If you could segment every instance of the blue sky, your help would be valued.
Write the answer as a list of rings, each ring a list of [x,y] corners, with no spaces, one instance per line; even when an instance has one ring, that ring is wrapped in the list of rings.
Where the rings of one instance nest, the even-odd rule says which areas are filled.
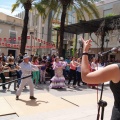
[[[14,16],[15,15],[23,10],[24,9],[20,7],[16,9],[12,14],[11,12],[12,4],[13,4],[17,1],[15,0],[0,0],[0,12],[2,12],[6,14]]]

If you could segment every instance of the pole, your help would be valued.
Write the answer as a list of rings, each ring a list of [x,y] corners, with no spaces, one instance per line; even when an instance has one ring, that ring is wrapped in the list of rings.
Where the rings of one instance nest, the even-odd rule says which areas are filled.
[[[31,56],[32,54],[32,32],[31,34]]]

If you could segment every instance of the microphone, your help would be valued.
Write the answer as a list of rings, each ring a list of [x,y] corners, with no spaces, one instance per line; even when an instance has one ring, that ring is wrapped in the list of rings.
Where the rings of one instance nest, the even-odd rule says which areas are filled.
[[[99,54],[97,55],[103,56],[110,53],[117,51],[120,47],[119,45],[118,47],[114,47],[110,50]]]

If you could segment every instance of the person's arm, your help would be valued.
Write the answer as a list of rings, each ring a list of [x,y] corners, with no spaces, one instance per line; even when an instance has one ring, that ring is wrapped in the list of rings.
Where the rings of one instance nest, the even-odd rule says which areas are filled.
[[[34,65],[30,63],[32,68],[32,71],[38,71],[39,70],[38,67],[42,66],[40,65]]]
[[[11,67],[9,67],[9,71],[12,72],[16,71],[14,70],[16,69],[11,69]]]
[[[53,64],[53,70],[57,69],[58,67],[54,61]]]
[[[112,80],[112,81],[116,83],[119,82],[120,78],[120,72],[119,68],[117,64],[113,64],[103,68],[103,69],[98,70],[93,72],[90,72],[89,66],[88,55],[82,55],[81,71],[82,79],[84,82],[91,84],[97,84]],[[81,38],[83,42],[83,53],[88,53],[89,47],[90,49],[91,43],[93,41],[89,40],[85,41],[83,38]]]

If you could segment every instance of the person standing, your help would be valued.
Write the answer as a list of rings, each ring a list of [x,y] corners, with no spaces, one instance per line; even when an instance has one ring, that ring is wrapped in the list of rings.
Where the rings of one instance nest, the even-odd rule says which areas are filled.
[[[2,57],[1,55],[0,58],[0,76],[3,84],[4,83],[6,82],[5,77],[3,73],[3,70],[6,68],[3,66]],[[5,85],[2,85],[3,90],[6,89]]]
[[[90,64],[90,68],[91,72],[92,72],[96,71],[97,67],[98,67],[96,63],[96,58],[94,56],[92,59],[91,57]],[[95,89],[97,85],[98,84],[88,84],[88,88],[89,87],[93,89]]]
[[[28,76],[31,75],[31,72],[34,71],[38,70],[39,65],[34,65],[29,62],[29,57],[27,54],[23,56],[23,61],[20,65],[20,69],[22,70],[22,77]],[[16,93],[16,100],[19,100],[19,97],[25,85],[28,84],[30,88],[30,97],[28,98],[35,100],[36,98],[34,96],[34,87],[33,82],[31,77],[29,77],[21,80],[21,84],[20,84],[19,88]]]
[[[34,83],[35,80],[35,84],[37,87],[40,77],[40,72],[41,71],[37,70],[32,72],[32,77]],[[33,56],[31,63],[34,65],[39,65],[38,57],[37,56]]]
[[[69,79],[70,67],[69,65],[71,61],[70,58],[70,56],[69,56],[64,60],[68,63],[67,64],[65,68],[66,74],[66,79]]]
[[[80,86],[80,82],[82,82],[81,75],[81,58],[78,58],[77,61],[79,64],[77,66],[76,73],[76,77],[77,85]]]
[[[83,47],[82,60],[81,65],[82,69],[81,70],[82,80],[87,83],[92,84],[100,84],[105,82],[110,81],[110,87],[114,97],[114,103],[112,111],[111,119],[109,120],[120,120],[120,63],[116,63],[109,65],[108,65],[102,69],[97,70],[93,72],[91,72],[89,68],[88,53],[89,49],[91,46],[91,44],[92,40],[87,40],[85,41],[81,36],[81,39],[83,43]]]
[[[76,87],[76,68],[78,64],[77,63],[75,60],[75,57],[73,57],[71,62],[70,63],[70,72],[68,84],[68,89],[70,87],[70,83],[72,79],[72,77],[74,77],[73,86],[74,87]]]
[[[14,58],[10,57],[8,60],[8,65],[7,65],[9,68],[9,73],[10,81],[16,79],[17,79],[17,71],[19,68],[19,66],[17,66],[14,60]],[[16,80],[14,83],[14,90],[16,90]],[[8,85],[8,91],[9,91],[11,84],[10,82]]]
[[[9,59],[10,58],[14,59],[14,56],[12,54],[11,52],[7,58],[7,62]]]
[[[46,61],[42,61],[41,63],[40,72],[41,73],[40,78],[40,82],[41,84],[43,80],[44,84],[46,84],[45,78],[46,70]]]
[[[66,80],[66,69],[65,69],[67,65],[67,63],[62,56],[61,58],[60,56],[60,62],[61,60],[62,64],[64,64],[63,72],[63,76],[65,77]]]

